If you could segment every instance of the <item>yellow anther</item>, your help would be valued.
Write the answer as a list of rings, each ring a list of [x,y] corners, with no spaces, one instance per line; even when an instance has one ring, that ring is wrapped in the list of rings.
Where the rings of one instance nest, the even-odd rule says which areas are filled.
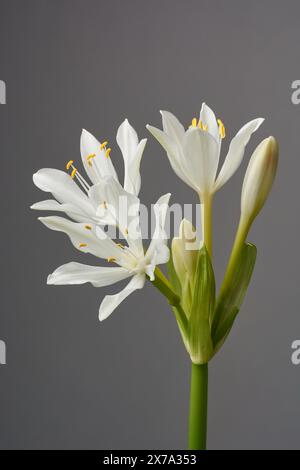
[[[102,150],[108,145],[108,141],[104,141],[100,146],[100,150]]]
[[[120,243],[117,243],[117,247],[118,246],[123,249],[124,249],[124,245]]]
[[[104,201],[99,205],[102,207],[106,210],[107,208],[107,203],[108,202]]]
[[[88,155],[87,157],[87,161],[91,160],[92,159],[97,155],[93,153],[93,154]]]
[[[79,246],[79,248],[82,248],[87,246],[88,245],[84,243],[80,243]]]
[[[92,230],[92,226],[90,225],[85,225],[85,229],[90,230]]]
[[[73,165],[74,161],[72,160],[70,160],[66,165],[66,170],[69,170],[72,165]]]
[[[196,128],[197,126],[197,119],[195,118],[193,118],[191,124],[192,127]]]
[[[109,257],[108,259],[107,257],[107,262],[114,262],[117,260],[113,257]]]
[[[222,139],[224,139],[226,135],[225,127],[223,123],[220,119],[217,120],[219,127],[219,133]]]
[[[108,158],[109,157],[111,152],[111,148],[108,148],[105,153],[106,158]]]
[[[124,231],[124,234],[127,235],[128,235],[128,232],[129,234],[127,227]]]
[[[77,172],[77,170],[78,169],[74,168],[71,173],[71,175],[70,175],[72,179],[74,179]]]
[[[208,129],[208,125],[204,124],[200,119],[198,125],[199,129],[201,129],[203,131],[207,131]]]
[[[92,161],[90,160],[86,163],[88,163],[88,166],[92,167]]]

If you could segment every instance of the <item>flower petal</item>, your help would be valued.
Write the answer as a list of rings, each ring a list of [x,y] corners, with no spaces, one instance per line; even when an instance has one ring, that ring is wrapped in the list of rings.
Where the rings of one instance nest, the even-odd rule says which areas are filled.
[[[177,145],[182,146],[183,136],[184,138],[185,131],[184,127],[177,118],[177,117],[172,114],[171,112],[165,111],[160,111],[162,117],[163,129],[166,134],[173,139],[173,140],[176,144]]]
[[[116,139],[124,158],[124,162],[130,162],[135,154],[139,141],[138,136],[134,128],[129,123],[128,119],[125,119],[119,127],[117,133]]]
[[[101,179],[106,176],[110,176],[118,181],[118,177],[110,157],[106,156],[106,152],[105,148],[101,149],[101,145],[99,141],[89,132],[87,130],[83,129],[81,134],[80,145],[82,161],[86,172],[91,180],[94,184],[98,183]]]
[[[218,190],[226,183],[239,167],[242,161],[244,154],[245,148],[249,141],[251,136],[260,126],[263,122],[265,120],[261,118],[257,118],[249,122],[243,126],[232,140],[230,144],[228,153],[214,185],[214,191]]]
[[[83,215],[81,211],[75,206],[71,204],[61,204],[52,198],[51,200],[46,200],[35,203],[30,208],[34,210],[39,210],[54,211],[63,212],[67,214],[71,218],[78,222],[83,222],[92,221],[92,219],[89,219],[87,216]]]
[[[45,168],[40,170],[33,175],[34,184],[43,191],[52,193],[55,198],[61,203],[66,203],[77,207],[83,215],[86,215],[90,217],[93,215],[93,209],[86,194],[82,191],[71,177],[65,172],[55,169],[49,169]]]
[[[105,296],[100,306],[99,313],[99,320],[102,321],[109,317],[109,316],[120,304],[124,300],[132,293],[136,290],[144,287],[145,281],[145,274],[136,274],[131,280],[125,288],[118,293],[114,295],[109,295]]]
[[[100,227],[97,227],[97,236],[94,231],[94,227],[85,225],[84,223],[76,223],[64,218],[57,216],[50,216],[48,217],[40,217],[39,220],[47,227],[55,231],[60,231],[66,233],[69,237],[75,248],[85,253],[90,253],[96,256],[104,259],[113,258],[118,262],[122,257],[122,249],[117,245],[106,235],[104,231],[101,231],[101,238],[99,234]]]
[[[185,170],[185,157],[182,151],[182,146],[178,147],[171,137],[167,134],[159,129],[149,125],[145,126],[149,131],[157,140],[160,143],[167,153],[168,158],[171,166],[176,175],[181,179],[188,185],[194,189],[197,190],[193,183],[190,179]]]
[[[142,139],[139,143],[134,156],[131,161],[128,165],[127,169],[125,165],[124,185],[124,189],[128,192],[133,194],[137,196],[140,192],[141,184],[140,165],[143,154],[147,141],[147,139]]]
[[[121,267],[108,267],[90,266],[75,262],[71,262],[61,266],[48,276],[47,284],[52,285],[81,284],[89,282],[96,287],[101,287],[110,285],[125,279],[131,275],[127,270]]]
[[[216,117],[214,113],[211,108],[204,103],[202,103],[202,105],[200,113],[200,120],[204,126],[207,126],[207,132],[211,134],[218,143],[220,139],[219,131],[219,128]]]
[[[151,266],[155,266],[158,264],[163,264],[167,262],[169,258],[169,250],[167,246],[167,238],[165,230],[166,214],[167,216],[168,205],[171,194],[167,193],[159,198],[157,202],[153,206],[155,217],[156,223],[154,232],[150,244],[146,253],[146,259],[148,264],[149,262]]]
[[[122,153],[124,164],[124,189],[130,193],[137,195],[139,194],[141,182],[140,169],[140,163],[147,140],[146,138],[138,142],[138,135],[127,119],[125,119],[118,129],[116,139]]]
[[[195,128],[190,128],[185,134],[183,147],[186,158],[186,163],[188,166],[188,175],[200,194],[211,191],[214,183],[218,165],[219,155],[219,146],[216,140],[206,131]]]

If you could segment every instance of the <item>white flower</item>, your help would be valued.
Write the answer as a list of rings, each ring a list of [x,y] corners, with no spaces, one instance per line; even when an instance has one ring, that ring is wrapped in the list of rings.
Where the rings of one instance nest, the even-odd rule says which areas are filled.
[[[72,160],[65,165],[71,174],[56,169],[42,169],[33,175],[34,182],[41,190],[52,193],[55,199],[43,201],[33,205],[32,209],[65,212],[73,221],[58,216],[42,217],[38,219],[50,229],[66,233],[76,248],[82,252],[89,253],[118,265],[118,267],[109,267],[89,266],[74,262],[63,265],[48,277],[48,284],[80,284],[89,282],[97,287],[110,285],[127,278],[132,278],[126,287],[117,294],[106,296],[101,304],[99,314],[100,321],[107,318],[118,305],[132,292],[143,287],[147,275],[153,282],[155,268],[158,264],[167,263],[169,255],[164,228],[170,194],[163,195],[154,206],[156,221],[155,233],[146,252],[144,251],[139,218],[140,202],[138,198],[141,183],[140,170],[140,162],[147,139],[139,141],[136,133],[126,119],[117,130],[117,142],[124,158],[124,184],[122,188],[110,157],[111,150],[106,141],[100,144],[91,134],[83,130],[81,137],[81,155],[83,164],[91,184],[79,173]],[[115,225],[127,244],[123,245],[112,240],[101,227],[106,224]]]
[[[217,173],[219,163],[222,139],[225,137],[225,128],[221,120],[217,120],[213,111],[203,102],[200,113],[199,122],[195,117],[187,131],[176,117],[171,113],[166,111],[161,111],[163,127],[163,131],[149,125],[145,126],[166,150],[171,165],[176,174],[187,184],[195,190],[202,197],[208,195],[213,194],[223,186],[235,172],[238,168],[243,158],[245,148],[253,132],[257,130],[264,120],[260,118],[255,119],[245,124],[231,141],[227,155],[218,176]]]
[[[166,194],[160,198],[154,206],[154,211],[156,219],[156,226],[154,235],[146,252],[144,251],[139,222],[139,200],[134,196],[135,201],[129,198],[130,223],[127,228],[121,229],[128,245],[122,245],[114,241],[104,232],[100,226],[71,221],[62,217],[55,216],[38,218],[38,219],[50,229],[66,233],[75,247],[82,252],[89,253],[118,265],[118,267],[111,267],[89,266],[74,262],[63,265],[54,271],[48,278],[47,283],[59,285],[64,284],[82,284],[88,282],[92,283],[95,287],[107,286],[130,277],[132,278],[126,287],[117,294],[105,296],[100,306],[99,317],[101,321],[107,318],[121,302],[133,292],[143,287],[147,276],[154,281],[154,272],[156,265],[166,263],[169,258],[169,250],[167,246],[164,227],[170,194]],[[124,190],[116,180],[109,178],[105,184],[107,191],[124,197]],[[120,228],[122,226],[117,215],[116,222]]]
[[[66,169],[70,171],[70,175],[63,171],[55,169],[42,169],[33,175],[33,180],[36,186],[43,191],[52,193],[56,200],[47,200],[35,204],[30,208],[38,210],[51,210],[64,212],[75,221],[103,224],[114,224],[114,219],[106,208],[112,205],[110,201],[104,199],[104,183],[109,177],[118,182],[118,177],[110,157],[111,149],[106,141],[101,143],[87,131],[83,129],[80,144],[82,162],[90,181],[89,183],[79,172],[72,159],[67,163]],[[139,192],[141,183],[140,170],[140,164],[146,142],[146,138],[139,142],[136,132],[126,119],[120,126],[117,133],[117,142],[121,150],[124,161],[124,192],[137,196]]]

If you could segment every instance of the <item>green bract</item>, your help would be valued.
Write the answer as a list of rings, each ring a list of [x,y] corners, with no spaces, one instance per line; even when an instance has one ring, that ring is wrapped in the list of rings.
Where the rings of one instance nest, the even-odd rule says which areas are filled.
[[[209,254],[205,246],[199,250],[192,288],[186,293],[186,282],[183,277],[180,282],[175,269],[172,256],[168,264],[168,271],[171,287],[178,297],[177,303],[184,305],[191,305],[191,309],[184,311],[186,322],[183,328],[181,319],[176,316],[186,347],[194,364],[205,364],[213,357],[223,344],[230,331],[244,299],[251,279],[256,259],[257,250],[253,244],[245,243],[236,259],[234,266],[231,266],[231,272],[225,277],[218,296],[216,299],[215,277]],[[176,306],[173,306],[174,311],[176,315]],[[188,300],[185,299],[188,294]]]

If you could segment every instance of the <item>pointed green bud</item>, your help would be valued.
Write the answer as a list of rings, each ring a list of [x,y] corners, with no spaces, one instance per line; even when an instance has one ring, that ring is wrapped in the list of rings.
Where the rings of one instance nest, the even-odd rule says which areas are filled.
[[[246,223],[251,223],[261,210],[265,202],[272,187],[276,173],[278,162],[278,143],[274,137],[269,137],[261,142],[255,150],[250,160],[245,176],[243,184],[241,200],[241,219]]]

